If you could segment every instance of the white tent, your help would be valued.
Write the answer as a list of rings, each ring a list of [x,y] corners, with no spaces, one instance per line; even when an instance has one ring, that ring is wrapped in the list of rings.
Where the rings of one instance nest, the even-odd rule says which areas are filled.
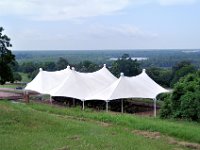
[[[86,97],[90,96],[88,95],[93,95],[103,89],[104,89],[114,82],[117,78],[111,74],[108,70],[104,64],[104,67],[101,69],[95,72],[91,73],[82,73],[78,72],[73,69],[72,70],[70,75],[57,87],[51,90],[50,93],[51,96],[61,96],[75,98],[84,101]]]
[[[140,75],[132,77],[126,77],[122,74],[120,78],[118,79],[111,73],[109,71],[106,67],[106,65],[101,69],[92,73],[82,73],[78,72],[73,69],[71,70],[69,66],[65,69],[60,71],[52,72],[43,71],[41,69],[37,76],[26,86],[25,90],[29,90],[38,92],[44,94],[49,94],[52,96],[58,96],[69,97],[79,99],[83,101],[83,109],[84,107],[84,100],[105,100],[108,105],[108,101],[117,99],[134,98],[147,98],[154,99],[154,111],[156,106],[156,96],[161,93],[169,91],[159,85],[154,81],[146,74],[145,69],[143,71]]]
[[[145,70],[143,70],[143,71],[140,75],[133,77],[125,77],[122,73],[120,78],[107,87],[98,92],[93,95],[89,95],[86,99],[87,100],[92,100],[94,99],[99,100],[103,100],[107,101],[119,99],[132,98],[146,98],[155,99],[157,95],[161,93],[167,92],[169,91],[165,89],[159,85],[148,76],[145,72]]]
[[[46,71],[43,71],[40,67],[38,75],[29,83],[27,85],[25,88],[25,90],[30,91],[35,91],[42,94],[49,94],[49,91],[59,85],[63,82],[63,78],[64,79],[69,75],[71,71],[70,66],[67,66],[67,68],[63,70],[59,71],[50,72]]]
[[[105,100],[107,105],[106,104],[106,109],[108,109],[108,102],[111,100],[121,99],[134,98],[149,98],[154,100],[154,115],[156,115],[156,96],[161,93],[168,92],[170,92],[159,85],[154,81],[146,74],[145,69],[144,68],[143,71],[140,75],[133,77],[125,77],[122,72],[120,78],[107,87],[98,92],[93,95],[89,95],[86,99],[87,100]],[[122,102],[122,113],[123,111],[123,100]]]

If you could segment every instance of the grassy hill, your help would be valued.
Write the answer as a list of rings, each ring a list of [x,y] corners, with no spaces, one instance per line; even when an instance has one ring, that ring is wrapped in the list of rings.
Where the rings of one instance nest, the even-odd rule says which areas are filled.
[[[96,112],[91,110],[81,111],[80,108],[68,108],[52,106],[43,104],[33,103],[27,104],[8,101],[0,101],[0,150],[27,150],[25,149],[33,150],[35,149],[40,150],[70,150],[77,149],[90,150],[103,149],[127,150],[131,149],[138,150],[153,150],[183,149],[196,149],[200,148],[198,143],[200,143],[200,124],[180,121],[161,120],[156,118],[141,117],[132,115],[100,112]]]

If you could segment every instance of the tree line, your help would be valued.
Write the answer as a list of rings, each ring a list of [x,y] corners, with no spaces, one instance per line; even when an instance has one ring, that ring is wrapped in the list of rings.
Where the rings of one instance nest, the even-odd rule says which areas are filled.
[[[160,97],[164,102],[161,109],[160,118],[175,118],[186,119],[196,121],[200,121],[200,71],[189,61],[181,61],[177,63],[172,67],[167,69],[165,68],[151,67],[150,65],[147,69],[147,74],[154,80],[159,84],[165,87],[169,87],[173,88],[173,92],[169,94],[164,94]],[[53,71],[65,69],[67,65],[74,66],[77,71],[86,72],[91,72],[96,71],[102,67],[102,65],[97,65],[96,63],[86,60],[81,62],[77,64],[70,64],[66,58],[60,57],[57,62],[52,61],[46,62],[35,62],[31,61],[29,62],[25,62],[19,65],[15,59],[15,57],[12,53],[8,48],[12,46],[10,42],[10,38],[2,33],[4,28],[0,27],[0,84],[4,84],[7,82],[21,81],[21,77],[17,72],[23,72],[28,74],[29,78],[33,79],[37,74],[40,67],[47,71]],[[119,77],[121,71],[127,76],[134,76],[140,74],[142,69],[141,63],[136,60],[134,60],[127,54],[124,54],[107,67],[115,76]]]

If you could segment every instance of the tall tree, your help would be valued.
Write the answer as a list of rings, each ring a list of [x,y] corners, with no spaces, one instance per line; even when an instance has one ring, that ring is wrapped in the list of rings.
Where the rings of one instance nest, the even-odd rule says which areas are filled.
[[[61,70],[66,68],[68,64],[69,65],[68,61],[67,60],[67,59],[60,57],[56,64],[56,66],[57,70]]]
[[[123,54],[121,58],[120,58],[114,62],[113,63],[111,69],[111,71],[114,75],[119,77],[120,73],[123,72],[124,74],[124,75],[128,76],[132,76],[137,75],[141,72],[140,65],[137,61],[138,60],[132,60],[131,57],[130,58],[128,54]]]
[[[176,64],[176,65],[172,67],[172,77],[171,86],[173,86],[177,81],[178,83],[179,79],[189,74],[190,73],[194,73],[196,70],[196,68],[192,65],[190,61],[182,61]]]
[[[11,47],[12,46],[10,42],[10,38],[6,35],[5,35],[2,33],[4,29],[1,26],[0,29],[0,84],[5,84],[5,82],[9,81],[13,82],[14,80],[12,70],[10,66],[11,65],[14,60],[15,62],[15,57],[9,49],[8,51],[8,47]]]

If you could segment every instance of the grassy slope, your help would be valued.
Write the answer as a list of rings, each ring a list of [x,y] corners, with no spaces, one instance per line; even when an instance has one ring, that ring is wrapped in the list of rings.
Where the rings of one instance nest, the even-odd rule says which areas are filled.
[[[28,148],[29,150],[36,149],[75,149],[89,149],[93,150],[98,149],[137,149],[141,150],[150,149],[154,150],[159,149],[165,150],[179,147],[175,145],[169,145],[163,138],[157,139],[149,139],[142,136],[136,135],[130,132],[134,129],[140,128],[149,130],[151,126],[152,130],[157,129],[156,125],[161,126],[167,125],[166,126],[171,129],[167,129],[176,132],[180,130],[179,127],[187,126],[184,128],[192,131],[184,133],[193,136],[200,135],[199,133],[200,129],[199,124],[187,123],[180,123],[164,121],[163,124],[159,119],[140,118],[128,115],[118,115],[108,114],[100,112],[98,113],[87,111],[83,112],[78,109],[68,109],[53,107],[41,104],[28,104],[13,103],[4,101],[0,101],[0,149],[10,149],[8,150],[17,149],[24,150]],[[101,125],[101,123],[94,120],[110,122],[110,126]],[[90,120],[85,119],[90,117]],[[172,125],[176,128],[171,128]],[[196,141],[194,138],[192,141]]]

